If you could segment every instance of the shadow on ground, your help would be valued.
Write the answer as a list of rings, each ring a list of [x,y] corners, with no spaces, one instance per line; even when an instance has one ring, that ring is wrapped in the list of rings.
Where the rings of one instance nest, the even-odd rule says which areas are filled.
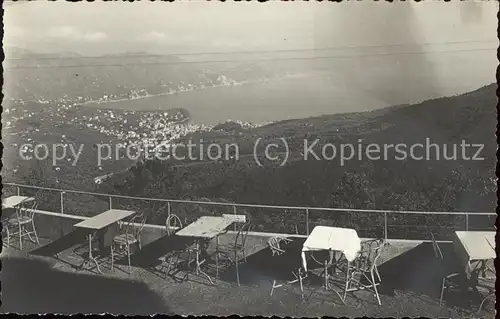
[[[426,296],[439,301],[443,275],[450,274],[453,270],[443,269],[443,265],[435,256],[432,243],[426,242],[396,257],[381,265],[379,269],[383,282],[380,287],[379,292],[393,297],[396,290],[407,292],[412,292],[416,296]],[[480,302],[480,296],[478,296],[466,291],[449,291],[445,290],[443,297],[443,302],[449,306],[453,306],[468,309],[478,306]],[[454,255],[453,244],[449,243],[439,244],[445,258]]]
[[[181,250],[181,251],[185,251],[188,246],[192,245],[194,240],[191,238],[176,236],[164,236],[144,246],[140,250],[136,250],[131,256],[131,265],[148,269],[159,265],[160,262],[159,258],[163,257],[173,252]],[[116,262],[119,264],[126,264],[127,262],[126,258],[122,258]]]
[[[49,263],[38,260],[22,258],[3,258],[2,263],[2,271],[0,275],[2,286],[2,304],[0,308],[1,313],[18,313],[22,314],[41,313],[59,313],[63,314],[84,313],[142,314],[172,314],[170,308],[162,301],[160,297],[149,289],[146,284],[124,280],[114,279],[90,275],[62,272],[51,268]]]
[[[271,250],[267,247],[247,257],[246,261],[242,260],[239,265],[240,284],[244,285],[266,287],[271,288],[273,280],[281,281],[292,280],[293,276],[292,272],[296,272],[302,263],[301,254],[302,247],[305,239],[296,239],[291,242],[283,246],[285,253],[279,256],[273,256]],[[236,269],[234,264],[229,267],[221,271],[221,279],[232,283],[236,283]]]

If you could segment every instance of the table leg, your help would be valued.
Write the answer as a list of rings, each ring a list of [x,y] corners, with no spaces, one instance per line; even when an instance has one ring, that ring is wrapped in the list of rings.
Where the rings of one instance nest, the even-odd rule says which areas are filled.
[[[84,260],[79,269],[82,269],[87,261],[90,262],[88,263],[94,262],[96,266],[99,273],[102,274],[103,274],[96,259],[96,258],[93,257],[92,252],[92,238],[93,238],[95,234],[93,233],[92,233],[88,235],[88,245],[89,251],[88,256],[88,260]]]
[[[200,246],[198,242],[198,240],[195,245],[195,274],[198,275],[200,267],[199,258],[199,250]]]
[[[337,270],[338,263],[340,258],[338,252],[336,251],[332,251],[331,262],[333,268],[332,271],[332,275],[336,275],[338,271]]]
[[[93,234],[89,234],[89,256],[90,260],[92,260],[96,265],[97,269],[99,273],[103,274],[96,259],[92,256],[92,237],[95,235]]]
[[[327,266],[328,262],[326,259],[324,262],[324,282],[325,280],[324,284],[325,289],[328,289],[328,268]]]
[[[215,284],[214,283],[211,277],[203,271],[202,272],[201,266],[203,263],[204,262],[200,262],[199,258],[200,252],[200,246],[199,241],[196,241],[195,262],[195,273],[198,277],[200,274],[204,276],[209,280],[211,284]]]

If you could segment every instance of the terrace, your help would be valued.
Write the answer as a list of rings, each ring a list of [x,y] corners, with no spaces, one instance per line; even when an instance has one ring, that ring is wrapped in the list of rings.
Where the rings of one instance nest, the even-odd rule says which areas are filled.
[[[236,285],[235,267],[223,268],[213,285],[201,277],[191,276],[181,282],[182,272],[175,278],[167,276],[153,267],[151,261],[156,259],[161,252],[162,243],[165,239],[165,226],[146,224],[142,236],[142,249],[132,254],[132,273],[127,273],[126,261],[120,260],[112,272],[108,256],[102,256],[102,274],[91,268],[77,269],[83,258],[74,251],[73,225],[89,217],[66,214],[52,211],[38,210],[36,215],[40,245],[27,243],[21,252],[16,243],[4,247],[1,256],[3,270],[0,275],[3,290],[1,312],[34,313],[98,313],[145,314],[157,313],[187,315],[270,315],[299,317],[330,316],[342,316],[355,317],[361,316],[382,317],[422,316],[431,317],[494,317],[494,302],[487,303],[480,313],[475,313],[482,299],[471,292],[449,292],[445,294],[443,305],[439,306],[440,280],[432,244],[427,240],[410,240],[389,238],[378,264],[382,282],[379,289],[382,306],[378,305],[375,297],[371,291],[360,291],[348,294],[344,305],[335,293],[323,288],[320,274],[321,266],[314,267],[304,285],[304,300],[302,300],[298,283],[274,290],[273,296],[269,295],[276,272],[271,271],[273,260],[267,242],[272,233],[259,231],[250,233],[246,244],[249,249],[247,261],[239,266],[241,286]],[[220,245],[224,246],[234,242],[235,232],[229,231],[220,237]],[[331,283],[336,291],[342,291],[343,275],[331,277]],[[304,243],[307,234],[287,234],[299,247]],[[453,251],[452,243],[448,241],[440,241],[443,250]],[[212,277],[216,274],[212,266],[207,271]],[[208,251],[213,252],[215,248],[212,243]],[[284,259],[297,257],[285,255]]]

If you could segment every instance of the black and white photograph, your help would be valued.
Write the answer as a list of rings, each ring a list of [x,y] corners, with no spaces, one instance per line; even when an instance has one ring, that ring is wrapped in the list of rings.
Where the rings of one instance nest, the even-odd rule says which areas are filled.
[[[304,1],[294,0],[243,1],[187,0],[165,1],[3,1],[2,200],[1,300],[0,314],[73,314],[318,317],[366,317],[495,318],[495,284],[497,180],[496,173],[498,1]]]

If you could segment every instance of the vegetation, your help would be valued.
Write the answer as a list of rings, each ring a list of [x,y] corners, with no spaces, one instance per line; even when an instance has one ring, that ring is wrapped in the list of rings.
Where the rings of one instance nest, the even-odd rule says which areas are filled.
[[[218,198],[222,196],[230,202],[279,205],[398,210],[494,212],[496,184],[494,177],[495,157],[495,86],[491,85],[464,95],[427,101],[418,105],[396,107],[374,112],[329,116],[281,122],[254,129],[244,130],[238,134],[223,132],[211,132],[202,136],[206,142],[238,143],[242,155],[251,153],[254,139],[260,137],[269,142],[277,142],[282,135],[290,142],[292,157],[284,167],[269,163],[260,168],[251,157],[233,161],[223,161],[180,167],[167,162],[151,161],[109,180],[107,186],[122,194],[166,198]],[[390,157],[386,160],[350,160],[342,167],[338,161],[300,160],[301,140],[321,138],[321,143],[352,143],[357,145],[360,138],[365,148],[367,144],[425,143],[426,138],[437,144],[461,144],[463,139],[469,144],[485,144],[481,154],[484,160],[475,161],[462,159],[398,160]],[[464,218],[389,215],[389,222],[391,235],[411,236],[401,225],[420,225],[418,232],[432,230],[445,233],[454,228],[464,228]],[[347,222],[366,233],[381,235],[383,219],[369,215],[321,213],[315,211],[312,217],[316,223],[343,225]],[[292,231],[296,225],[304,231],[304,219],[297,214],[284,216],[270,210],[262,212],[248,210],[261,229],[276,231],[286,227]],[[482,228],[492,225],[492,219],[477,216],[469,223]],[[472,149],[466,156],[473,156]]]

